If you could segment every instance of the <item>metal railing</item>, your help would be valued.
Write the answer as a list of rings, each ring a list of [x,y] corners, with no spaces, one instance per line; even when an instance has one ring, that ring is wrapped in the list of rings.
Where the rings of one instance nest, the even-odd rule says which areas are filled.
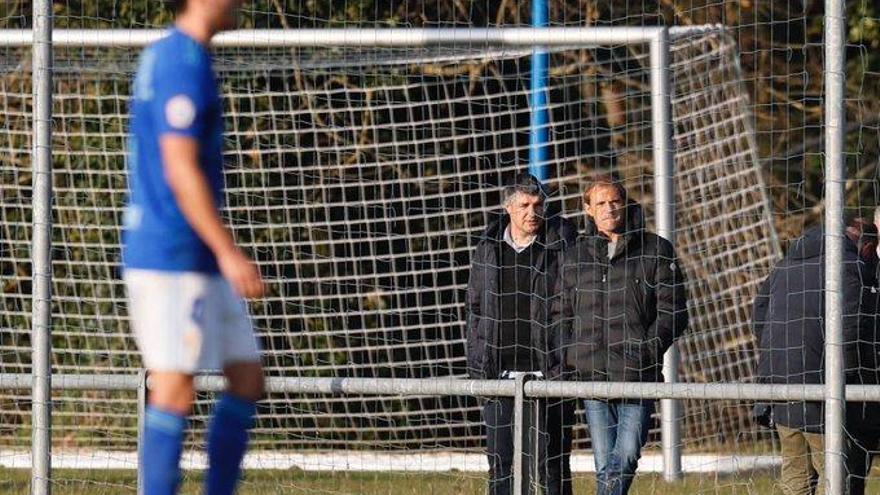
[[[542,381],[519,375],[515,380],[478,380],[447,378],[433,379],[359,378],[268,377],[265,382],[268,393],[350,395],[449,396],[508,397],[514,399],[514,493],[525,495],[536,494],[539,481],[537,462],[537,423],[540,413],[535,398],[574,399],[728,400],[781,402],[790,401],[826,401],[825,385],[818,384],[689,383],[584,382],[568,381]],[[53,375],[52,388],[56,390],[138,391],[138,423],[140,432],[148,389],[148,379],[144,371],[136,374],[114,375]],[[850,385],[845,388],[845,401],[862,402],[880,402],[880,385]],[[30,389],[39,381],[31,374],[0,374],[0,390]],[[203,392],[220,392],[226,387],[223,376],[203,375],[195,379],[196,389]],[[51,455],[47,452],[33,454],[35,458]],[[138,487],[142,486],[138,469]]]
[[[825,384],[697,383],[680,382],[670,383],[547,381],[528,381],[524,386],[524,398],[666,399],[679,400],[730,400],[780,402],[791,401],[825,401]],[[478,380],[447,378],[416,379],[374,378],[266,377],[266,392],[273,393],[364,394],[369,395],[397,394],[403,396],[426,395],[440,396],[447,395],[498,397],[516,397],[516,386],[513,380]],[[82,390],[137,391],[140,386],[140,374],[99,375],[57,374],[52,377],[52,389],[57,390]],[[880,402],[880,385],[846,385],[845,400],[849,402]],[[0,390],[30,389],[36,381],[31,374],[0,374]],[[195,383],[198,390],[208,392],[222,391],[226,382],[221,376],[197,376]]]

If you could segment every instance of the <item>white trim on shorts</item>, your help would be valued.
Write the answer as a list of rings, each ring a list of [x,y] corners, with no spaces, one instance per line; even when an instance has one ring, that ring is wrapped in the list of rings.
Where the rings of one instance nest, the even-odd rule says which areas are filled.
[[[225,365],[237,362],[260,362],[260,350],[244,301],[236,294],[228,282],[220,276],[194,272],[177,272],[135,269],[126,269],[123,278],[127,287],[131,325],[146,368],[155,371],[179,372],[193,374],[199,371],[222,370]]]

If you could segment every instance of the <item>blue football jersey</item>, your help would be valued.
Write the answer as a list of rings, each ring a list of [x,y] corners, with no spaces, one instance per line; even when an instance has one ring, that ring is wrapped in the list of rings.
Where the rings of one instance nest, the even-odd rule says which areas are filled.
[[[130,103],[130,125],[128,159],[129,197],[124,217],[123,248],[123,265],[127,268],[218,273],[217,263],[213,254],[185,219],[165,178],[159,143],[163,135],[187,136],[197,140],[199,147],[199,163],[210,185],[217,208],[221,207],[223,196],[223,164],[222,160],[223,118],[216,77],[213,71],[211,54],[204,46],[177,29],[172,29],[169,35],[151,45],[142,52],[133,86],[133,93]]]

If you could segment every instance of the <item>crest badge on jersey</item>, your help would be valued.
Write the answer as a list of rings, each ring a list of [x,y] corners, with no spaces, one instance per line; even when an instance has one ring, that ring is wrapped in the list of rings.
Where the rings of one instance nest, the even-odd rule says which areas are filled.
[[[196,116],[196,109],[192,100],[186,95],[180,94],[171,98],[166,102],[165,109],[165,117],[169,126],[178,129],[186,129],[192,125]]]

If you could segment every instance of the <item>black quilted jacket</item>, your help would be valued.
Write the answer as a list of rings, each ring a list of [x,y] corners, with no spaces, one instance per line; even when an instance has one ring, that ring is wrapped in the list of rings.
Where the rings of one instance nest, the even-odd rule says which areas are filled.
[[[642,209],[636,202],[630,202],[627,206],[625,233],[619,241],[612,257],[608,257],[608,239],[600,234],[594,222],[588,218],[585,231],[566,253],[560,271],[558,290],[561,296],[554,301],[551,316],[562,328],[550,334],[559,340],[550,345],[558,350],[568,377],[589,381],[657,382],[662,380],[662,356],[677,337],[683,334],[688,324],[687,300],[684,277],[671,244],[666,240],[645,230]]]
[[[466,299],[467,329],[467,356],[469,377],[477,379],[495,379],[502,370],[498,370],[499,342],[499,333],[501,314],[498,294],[500,281],[499,258],[503,234],[509,223],[509,216],[503,212],[496,221],[491,222],[480,238],[471,259],[471,267]],[[543,231],[535,241],[543,244],[543,251],[532,277],[533,296],[531,302],[532,327],[531,336],[532,345],[536,352],[540,370],[548,376],[559,375],[560,365],[555,354],[547,346],[552,339],[547,335],[552,327],[548,318],[550,303],[555,296],[551,293],[555,286],[559,263],[564,249],[576,238],[577,230],[571,222],[558,216],[546,221]]]

